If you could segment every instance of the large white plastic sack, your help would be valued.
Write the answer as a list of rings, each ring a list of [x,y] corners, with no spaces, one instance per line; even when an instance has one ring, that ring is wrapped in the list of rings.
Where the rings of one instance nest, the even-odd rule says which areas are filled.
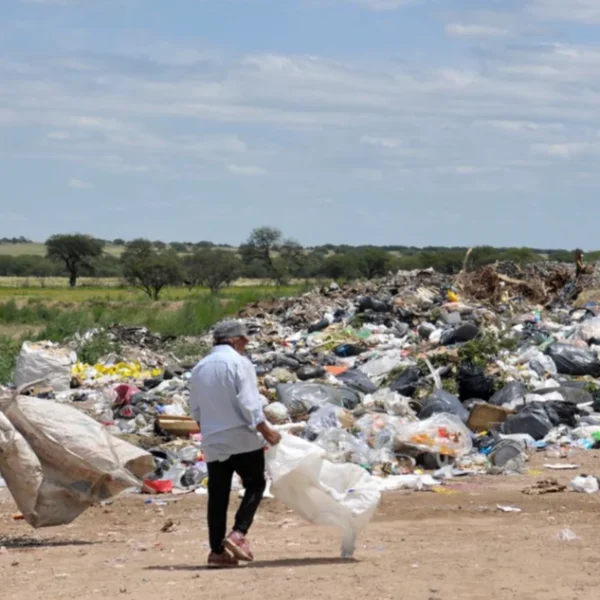
[[[26,521],[35,528],[69,524],[91,505],[110,498],[129,488],[139,486],[143,477],[155,469],[152,455],[130,444],[109,435],[101,425],[74,407],[32,397],[22,396],[3,406],[0,412],[0,473]]]
[[[45,342],[36,343],[24,342],[16,362],[15,379],[15,385],[18,387],[46,378],[56,392],[62,392],[70,389],[72,365],[76,362],[76,354],[71,350]]]
[[[342,558],[350,558],[354,553],[357,536],[373,517],[380,500],[381,495],[376,481],[361,467],[351,464],[335,464],[325,459],[325,450],[302,439],[286,434],[282,434],[282,440],[278,445],[269,449],[266,454],[267,469],[272,480],[271,492],[274,496],[311,523],[339,527],[342,532],[342,543],[341,552]]]

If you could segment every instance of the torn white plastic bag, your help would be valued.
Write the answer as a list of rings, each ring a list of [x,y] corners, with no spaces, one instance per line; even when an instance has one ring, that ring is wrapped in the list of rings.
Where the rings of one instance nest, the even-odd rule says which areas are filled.
[[[353,464],[336,464],[325,459],[325,450],[316,445],[299,438],[283,433],[281,442],[267,451],[266,456],[267,469],[272,479],[271,491],[274,496],[311,523],[339,527],[342,531],[342,544],[341,553],[343,558],[350,558],[354,552],[357,536],[373,517],[381,497],[377,482],[362,468]]]
[[[126,489],[142,485],[140,479],[155,469],[152,455],[107,433],[103,426],[73,407],[31,397],[21,396],[11,402],[4,404],[0,413],[0,473],[26,521],[35,528],[63,525],[71,522],[90,506],[113,497]]]

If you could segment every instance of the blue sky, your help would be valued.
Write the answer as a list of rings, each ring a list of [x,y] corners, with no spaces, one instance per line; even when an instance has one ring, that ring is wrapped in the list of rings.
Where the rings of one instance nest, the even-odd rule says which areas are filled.
[[[0,0],[0,22],[0,237],[24,235],[40,241],[53,233],[79,231],[110,239],[119,237],[240,243],[254,226],[274,225],[306,245],[329,243],[429,245],[488,244],[599,248],[600,184],[600,1],[592,0],[171,0]]]

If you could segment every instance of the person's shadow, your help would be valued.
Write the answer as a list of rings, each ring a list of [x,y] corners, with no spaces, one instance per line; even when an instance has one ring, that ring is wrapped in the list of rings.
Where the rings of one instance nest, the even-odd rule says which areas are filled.
[[[240,563],[240,567],[249,569],[264,568],[281,568],[304,567],[324,565],[330,565],[355,564],[359,562],[355,559],[329,558],[289,558],[287,559],[263,560],[245,564]],[[210,568],[206,565],[161,565],[159,566],[150,566],[145,568],[145,570],[156,571],[216,571],[225,569]]]

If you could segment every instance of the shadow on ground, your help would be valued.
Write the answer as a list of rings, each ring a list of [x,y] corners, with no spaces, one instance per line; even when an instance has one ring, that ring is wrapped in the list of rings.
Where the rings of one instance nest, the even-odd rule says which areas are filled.
[[[329,558],[305,558],[293,559],[281,559],[262,561],[257,561],[245,565],[240,562],[240,568],[254,569],[267,568],[277,568],[306,567],[324,565],[343,565],[356,564],[360,561],[353,559]],[[206,565],[161,565],[159,566],[149,566],[145,570],[156,571],[202,571],[223,570],[221,569],[210,568]]]
[[[23,536],[13,537],[0,535],[0,546],[4,546],[8,549],[29,548],[46,548],[57,547],[80,546],[89,546],[97,544],[99,542],[95,542],[80,540],[42,539],[38,539],[27,536]]]

